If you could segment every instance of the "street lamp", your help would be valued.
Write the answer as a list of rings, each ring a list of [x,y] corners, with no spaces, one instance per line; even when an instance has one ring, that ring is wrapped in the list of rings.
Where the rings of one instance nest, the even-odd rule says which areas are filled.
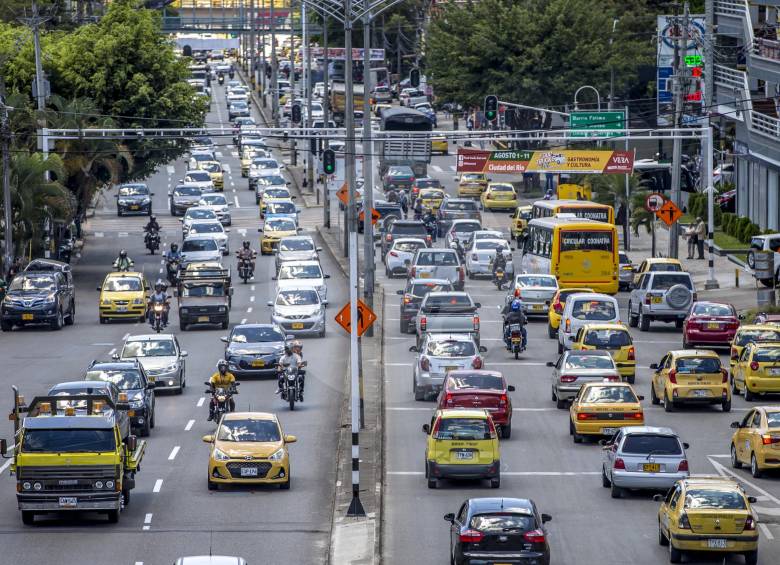
[[[590,85],[583,85],[576,90],[574,96],[574,111],[578,110],[578,102],[577,98],[580,92],[585,89],[589,89],[593,91],[596,95],[597,101],[597,110],[600,111],[601,109],[601,98],[599,93],[597,89]]]

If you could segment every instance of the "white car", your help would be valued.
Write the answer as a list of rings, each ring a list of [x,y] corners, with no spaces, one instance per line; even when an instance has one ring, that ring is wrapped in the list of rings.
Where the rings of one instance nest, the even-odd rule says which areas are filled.
[[[318,254],[322,249],[316,246],[312,237],[307,235],[300,235],[284,237],[280,240],[277,248],[275,260],[277,273],[283,261],[308,261],[319,260]]]
[[[506,259],[506,273],[514,275],[514,265],[512,259],[512,249],[509,243],[503,239],[479,239],[473,238],[471,244],[466,250],[465,256],[466,270],[469,279],[473,279],[476,275],[485,275],[492,276],[492,263],[499,249]]]
[[[260,177],[256,186],[256,203],[265,205],[270,199],[286,199],[291,200],[295,198],[287,187],[288,182],[281,177],[274,176],[268,177]],[[284,185],[279,184],[280,178]]]
[[[457,219],[452,221],[451,225],[445,236],[445,246],[450,247],[455,239],[458,239],[462,244],[471,237],[472,233],[482,229],[479,221],[472,219]]]
[[[114,359],[122,360],[131,359],[137,359],[150,377],[155,377],[156,381],[155,389],[159,390],[163,388],[174,389],[177,394],[181,394],[186,385],[185,364],[184,358],[189,354],[181,349],[178,340],[173,334],[147,334],[130,336],[125,341],[121,354],[114,354]]]
[[[385,257],[385,271],[387,278],[392,278],[397,274],[405,275],[407,272],[407,263],[411,262],[417,250],[421,248],[427,248],[427,244],[425,240],[418,238],[401,238],[394,240]]]
[[[209,173],[203,170],[188,170],[185,174],[181,182],[181,184],[199,187],[202,193],[206,193],[215,192],[214,184]]]
[[[620,323],[620,316],[618,302],[614,297],[605,294],[593,293],[576,293],[568,296],[565,303],[558,333],[558,352],[562,354],[564,350],[570,349],[573,341],[579,329],[587,324]]]
[[[201,235],[196,235],[185,238],[181,248],[182,260],[181,265],[185,267],[188,263],[197,262],[215,261],[220,262],[222,257],[222,252],[216,240],[212,237]]]
[[[251,161],[249,173],[251,179],[252,176],[260,176],[281,175],[284,165],[280,164],[276,159],[267,157],[256,157]]]
[[[536,274],[525,273],[516,275],[513,286],[506,298],[508,301],[516,297],[521,299],[524,312],[529,316],[536,315],[543,316],[547,316],[553,298],[559,287],[555,276],[548,274]]]
[[[226,100],[228,109],[232,105],[236,103],[248,104],[246,94],[243,92],[232,92],[227,95]]]
[[[327,287],[325,282],[330,276],[323,273],[319,261],[289,261],[281,264],[278,275],[271,278],[277,281],[277,290],[282,290],[288,288],[312,288],[318,291],[321,300],[327,300]]]
[[[223,225],[228,226],[232,225],[232,217],[229,208],[230,204],[222,193],[210,193],[203,195],[198,205],[198,207],[208,208],[214,211],[218,219]]]
[[[194,206],[187,209],[182,219],[181,218],[183,236],[186,237],[192,223],[198,221],[217,221],[218,219],[216,212],[209,207],[203,206]]]
[[[224,256],[229,254],[229,233],[218,220],[210,220],[206,221],[194,221],[190,224],[187,236],[191,237],[196,235],[213,237],[216,240]]]
[[[320,99],[324,98],[325,92],[325,87],[324,82],[318,82],[314,84],[313,92],[313,96],[316,98],[320,98]]]
[[[278,290],[275,299],[266,303],[273,308],[271,315],[271,322],[281,328],[286,334],[315,333],[320,337],[325,337],[326,325],[325,316],[327,301],[321,299],[316,289],[309,287],[291,287]]]
[[[214,151],[208,150],[193,150],[190,155],[190,158],[188,164],[188,170],[200,170],[200,163],[217,160]]]
[[[324,116],[324,111],[322,103],[313,101],[311,104],[312,109],[311,116],[311,120],[323,120]],[[302,113],[305,120],[307,118],[308,106],[304,104]]]

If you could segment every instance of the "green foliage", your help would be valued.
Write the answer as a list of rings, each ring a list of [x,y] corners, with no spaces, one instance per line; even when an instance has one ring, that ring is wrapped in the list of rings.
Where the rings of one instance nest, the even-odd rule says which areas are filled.
[[[730,224],[733,220],[735,216],[731,213],[723,213],[722,216],[721,227],[723,232],[728,233],[728,229]]]
[[[757,235],[760,235],[761,231],[760,227],[752,222],[748,221],[748,222],[743,229],[739,238],[741,242],[746,244],[750,242],[753,237]]]

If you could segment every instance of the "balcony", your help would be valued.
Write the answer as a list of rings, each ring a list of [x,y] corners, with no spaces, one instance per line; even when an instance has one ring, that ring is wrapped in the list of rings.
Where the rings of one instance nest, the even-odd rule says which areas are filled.
[[[761,94],[750,91],[746,72],[715,64],[714,80],[717,91],[717,98],[720,113],[725,114],[728,118],[745,123],[753,139],[758,143],[771,148],[773,152],[780,151],[780,120],[773,98],[764,98]]]
[[[748,60],[749,68],[752,77],[775,83],[780,83],[780,41],[775,39],[755,38],[753,44]]]

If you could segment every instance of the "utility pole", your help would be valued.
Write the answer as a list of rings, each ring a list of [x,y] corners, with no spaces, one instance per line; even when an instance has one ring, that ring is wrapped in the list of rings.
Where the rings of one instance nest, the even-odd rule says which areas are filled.
[[[279,128],[279,109],[278,104],[279,100],[278,83],[278,65],[276,51],[275,15],[274,8],[275,0],[269,0],[270,4],[271,46],[271,73],[272,71],[271,82],[272,110],[272,122],[274,127]]]
[[[267,67],[266,50],[266,23],[267,19],[266,15],[265,0],[261,0],[262,27],[260,29],[260,45],[262,46],[260,56],[261,54],[261,68],[259,73],[261,86],[260,90],[261,94],[261,99],[263,108],[267,108],[267,100],[268,80],[265,72]]]
[[[295,73],[295,65],[296,53],[294,43],[294,1],[290,0],[289,27],[290,25],[290,71],[291,99],[292,101],[291,106],[290,127],[293,127],[292,120],[292,105],[296,104]],[[291,161],[292,166],[297,166],[297,159],[296,142],[294,139],[290,141]]]
[[[370,114],[370,97],[372,90],[370,63],[370,37],[371,15],[368,11],[363,20],[363,44],[364,48],[363,69],[363,168],[364,188],[363,205],[364,217],[364,296],[366,304],[373,309],[373,303],[375,272],[375,251],[372,214],[373,208],[373,188],[374,190],[372,156],[374,145],[372,137]]]
[[[322,15],[323,25],[324,61],[324,74],[323,78],[324,84],[323,121],[324,127],[327,128],[329,123],[329,113],[330,101],[329,82],[328,29],[328,16]],[[331,228],[331,199],[329,187],[329,182],[325,176],[323,179],[323,194],[324,224],[326,228]],[[328,148],[328,141],[325,137],[321,150],[323,151]]]
[[[301,11],[303,42],[303,78],[304,92],[307,102],[307,108],[305,126],[309,130],[312,126],[312,94],[311,71],[311,55],[310,42],[308,30],[307,6],[306,2],[302,2]],[[314,191],[314,183],[313,162],[315,157],[316,139],[309,140],[309,149],[306,155],[306,177],[303,184],[307,187],[308,191]]]
[[[7,278],[13,259],[12,224],[12,212],[10,178],[10,147],[11,133],[8,113],[9,107],[5,105],[5,91],[4,87],[0,93],[0,150],[2,153],[2,165],[3,175],[2,179],[3,193],[4,223],[4,248],[3,275]],[[0,86],[4,86],[1,78],[0,80]]]
[[[256,49],[257,45],[255,32],[256,28],[256,23],[255,0],[250,0],[249,22],[250,28],[250,49],[249,53],[250,57],[250,66],[249,73],[251,84],[253,90],[257,88],[256,71]]]
[[[689,22],[689,5],[687,0],[684,4],[684,11],[682,19],[675,15],[675,27],[676,31],[675,44],[675,62],[676,74],[674,98],[674,127],[679,129],[683,126],[684,104],[684,95],[687,90],[687,68],[685,64],[685,58],[687,50]],[[678,135],[674,137],[673,144],[671,201],[677,206],[681,208],[681,186],[682,142]],[[668,252],[669,258],[677,258],[679,254],[679,225],[676,221],[670,228],[670,234]]]
[[[32,29],[33,34],[35,65],[36,76],[35,77],[35,95],[39,114],[37,120],[39,127],[37,136],[39,145],[45,159],[48,158],[49,150],[48,137],[45,118],[44,114],[46,101],[46,83],[42,66],[42,58],[40,42],[40,25],[49,19],[41,17],[39,11],[36,0],[32,0],[31,17],[20,19],[21,22]],[[46,181],[50,180],[48,170],[45,174]]]
[[[400,18],[397,22],[397,39],[396,37],[397,55],[396,60],[397,66],[396,71],[398,75],[398,83],[400,83],[402,71],[401,67],[402,63],[401,58],[401,29]],[[400,89],[398,93],[400,95]]]

